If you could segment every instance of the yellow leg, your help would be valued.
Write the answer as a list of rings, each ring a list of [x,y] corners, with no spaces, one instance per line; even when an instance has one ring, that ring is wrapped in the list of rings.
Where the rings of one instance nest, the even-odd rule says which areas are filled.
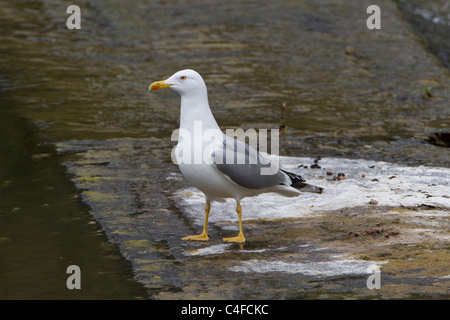
[[[182,240],[188,240],[205,241],[209,241],[207,230],[208,219],[210,210],[210,202],[206,202],[205,209],[205,216],[203,232],[199,235],[193,235],[187,236],[182,238]]]
[[[239,223],[239,232],[238,236],[227,238],[223,238],[224,241],[238,243],[244,243],[246,240],[243,234],[242,219],[242,210],[239,200],[237,203],[236,212],[238,213]]]

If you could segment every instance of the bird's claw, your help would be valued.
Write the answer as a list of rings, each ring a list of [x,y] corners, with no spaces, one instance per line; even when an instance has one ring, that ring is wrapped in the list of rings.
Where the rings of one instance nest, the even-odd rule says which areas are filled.
[[[239,234],[238,236],[226,238],[223,238],[224,241],[236,243],[242,243],[246,242],[246,240],[244,236],[245,235]]]
[[[182,240],[186,240],[203,241],[208,241],[210,240],[207,234],[203,233],[199,235],[193,235],[187,236],[182,238]]]

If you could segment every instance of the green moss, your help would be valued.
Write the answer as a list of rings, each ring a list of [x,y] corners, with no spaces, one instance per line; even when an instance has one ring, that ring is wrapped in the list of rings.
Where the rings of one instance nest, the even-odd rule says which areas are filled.
[[[124,244],[128,246],[130,246],[134,248],[146,248],[150,246],[150,242],[148,240],[142,239],[144,240],[130,240],[124,241]]]
[[[97,202],[108,202],[112,200],[116,200],[118,197],[114,195],[106,193],[101,193],[101,192],[85,190],[85,191],[82,192],[82,194],[87,196],[91,199],[90,200]]]

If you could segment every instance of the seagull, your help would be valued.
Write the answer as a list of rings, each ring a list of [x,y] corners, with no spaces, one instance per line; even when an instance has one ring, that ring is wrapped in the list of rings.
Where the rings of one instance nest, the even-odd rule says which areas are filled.
[[[242,208],[240,202],[243,198],[271,192],[290,197],[295,197],[301,195],[302,191],[318,193],[322,193],[322,188],[310,185],[299,175],[281,169],[272,158],[242,141],[224,134],[218,125],[210,109],[206,84],[200,74],[190,69],[185,69],[177,72],[165,80],[153,82],[149,87],[148,91],[170,88],[181,96],[180,126],[178,142],[175,148],[175,157],[181,173],[190,184],[200,190],[205,196],[205,216],[202,234],[186,236],[181,240],[209,241],[207,226],[212,202],[224,202],[228,198],[235,199],[239,223],[239,235],[222,240],[234,243],[245,243],[245,239],[242,224]]]

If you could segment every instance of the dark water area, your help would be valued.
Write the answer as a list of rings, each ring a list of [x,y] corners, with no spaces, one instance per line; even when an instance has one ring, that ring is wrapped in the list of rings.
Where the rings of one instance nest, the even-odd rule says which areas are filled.
[[[127,1],[78,1],[82,14],[81,30],[66,29],[67,4],[51,0],[41,1],[4,1],[0,7],[0,153],[0,299],[138,299],[156,296],[162,290],[155,269],[143,263],[140,270],[131,265],[129,247],[141,248],[141,242],[122,243],[121,233],[136,231],[118,229],[120,221],[148,216],[160,229],[146,235],[151,248],[162,256],[160,272],[167,275],[173,270],[176,286],[167,285],[169,293],[183,291],[185,273],[166,266],[173,260],[184,261],[177,242],[164,239],[167,229],[188,228],[188,224],[166,194],[177,186],[165,186],[166,177],[178,170],[170,161],[172,131],[179,126],[179,97],[172,93],[150,94],[146,89],[152,81],[164,79],[179,69],[194,68],[203,75],[207,84],[212,110],[221,128],[286,128],[280,143],[281,155],[339,157],[388,161],[408,165],[450,167],[450,151],[443,143],[430,143],[430,138],[450,130],[450,100],[448,60],[449,26],[434,22],[438,12],[449,9],[444,1],[431,1],[431,19],[424,21],[415,1],[382,1],[382,30],[369,32],[365,26],[367,1],[270,2],[213,1],[209,2]],[[111,227],[109,219],[99,221],[92,204],[107,202],[101,193],[76,188],[77,172],[85,170],[89,173],[83,182],[94,185],[99,180],[107,183],[109,194],[114,194],[125,209]],[[82,271],[82,291],[68,290],[66,267],[78,264]],[[148,175],[145,186],[133,182],[126,165],[134,165]],[[298,295],[302,298],[313,298],[325,294],[325,290]],[[172,224],[161,218],[161,211],[180,221]],[[130,182],[132,189],[122,188],[124,181]],[[423,43],[418,34],[429,40]],[[345,297],[353,297],[346,290]]]
[[[130,264],[120,254],[116,246],[110,243],[98,224],[89,214],[89,207],[80,200],[79,193],[75,188],[68,175],[60,165],[54,147],[36,139],[36,127],[26,119],[18,116],[14,111],[15,101],[2,95],[3,99],[0,108],[0,220],[0,299],[138,299],[147,297],[144,288],[133,280]],[[71,274],[67,272],[67,268],[73,264],[78,265],[82,271],[81,290],[67,290],[66,281]]]

